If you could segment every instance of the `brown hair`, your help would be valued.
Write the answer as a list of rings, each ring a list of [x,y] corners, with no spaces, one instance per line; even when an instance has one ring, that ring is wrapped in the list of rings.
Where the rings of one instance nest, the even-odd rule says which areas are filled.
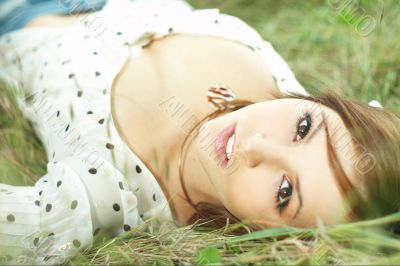
[[[357,152],[357,159],[354,163],[354,167],[356,179],[361,181],[362,186],[358,188],[354,187],[351,183],[338,162],[334,147],[329,142],[328,151],[331,164],[336,173],[338,183],[343,192],[346,196],[352,209],[352,218],[355,220],[362,220],[376,218],[400,211],[400,116],[394,112],[386,109],[373,107],[359,102],[344,99],[335,93],[331,92],[327,92],[317,97],[303,97],[304,99],[319,103],[336,111],[340,116],[352,136],[352,140]],[[388,225],[388,228],[397,233],[399,228],[400,222]]]
[[[400,208],[400,116],[391,111],[381,108],[372,107],[366,104],[344,99],[333,91],[328,91],[316,96],[307,96],[296,94],[275,97],[278,98],[289,98],[302,99],[317,103],[334,110],[339,114],[352,137],[352,141],[356,148],[357,157],[354,166],[356,180],[361,180],[362,186],[354,185],[346,175],[338,159],[333,143],[328,140],[328,153],[330,164],[336,175],[336,180],[351,209],[349,215],[352,220],[359,220],[375,218],[397,212]],[[193,223],[199,220],[207,221],[203,227],[220,228],[229,224],[238,224],[242,222],[225,208],[220,208],[206,202],[200,202],[194,205],[186,190],[180,168],[180,179],[183,189],[188,201],[197,212],[190,219],[187,223]],[[217,111],[204,118],[192,130],[183,143],[182,150],[192,132],[205,121],[212,119],[227,112],[237,110],[253,103],[241,100],[235,100],[230,104],[235,107],[230,110]],[[249,225],[250,228],[242,227],[233,232],[240,234],[256,229]],[[399,232],[400,222],[388,225],[392,231]]]

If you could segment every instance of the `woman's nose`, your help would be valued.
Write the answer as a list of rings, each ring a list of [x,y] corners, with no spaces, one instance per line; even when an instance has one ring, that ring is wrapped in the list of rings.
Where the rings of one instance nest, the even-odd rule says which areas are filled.
[[[265,162],[266,163],[277,166],[280,165],[286,165],[288,160],[290,156],[290,152],[286,146],[277,142],[267,138],[264,134],[260,133],[256,133],[245,140],[243,144],[242,151],[245,158],[246,164],[250,167],[255,167],[261,163]]]

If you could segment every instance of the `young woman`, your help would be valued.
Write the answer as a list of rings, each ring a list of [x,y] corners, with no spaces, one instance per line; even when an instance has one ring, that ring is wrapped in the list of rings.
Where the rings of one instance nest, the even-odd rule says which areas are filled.
[[[334,94],[327,94],[317,97],[309,96],[274,49],[246,24],[237,18],[219,13],[217,9],[195,10],[183,1],[136,0],[128,1],[96,1],[96,9],[59,1],[58,6],[47,9],[43,2],[33,6],[3,28],[7,33],[0,38],[1,78],[16,96],[21,110],[32,123],[47,152],[48,157],[47,174],[39,179],[34,187],[17,187],[0,183],[0,249],[8,264],[59,264],[91,245],[96,239],[115,236],[149,220],[156,221],[174,220],[179,225],[192,223],[199,218],[212,219],[216,223],[247,221],[255,229],[283,226],[310,227],[319,222],[330,225],[392,213],[398,210],[397,200],[400,148],[399,117],[387,110],[345,100]],[[48,10],[46,15],[32,10]],[[25,21],[21,26],[14,21]]]

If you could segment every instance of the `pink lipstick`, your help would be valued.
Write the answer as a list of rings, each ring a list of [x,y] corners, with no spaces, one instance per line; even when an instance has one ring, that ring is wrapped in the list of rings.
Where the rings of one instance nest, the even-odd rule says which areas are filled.
[[[227,144],[229,139],[235,134],[236,124],[237,123],[234,123],[230,125],[221,130],[218,134],[215,142],[215,146],[217,157],[219,164],[220,165],[225,168],[227,166],[229,159],[228,161],[227,154]],[[232,147],[230,153],[233,153],[234,142],[230,144],[232,145]]]

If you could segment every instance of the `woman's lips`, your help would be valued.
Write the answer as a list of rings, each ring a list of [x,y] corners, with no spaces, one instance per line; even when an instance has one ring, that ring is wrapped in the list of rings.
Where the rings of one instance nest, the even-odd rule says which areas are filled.
[[[234,123],[226,127],[218,133],[215,143],[216,152],[218,161],[221,166],[225,168],[228,163],[228,160],[226,156],[226,148],[228,140],[235,132],[236,127],[236,123]],[[234,148],[234,143],[233,146]],[[232,152],[233,154],[233,149]]]

